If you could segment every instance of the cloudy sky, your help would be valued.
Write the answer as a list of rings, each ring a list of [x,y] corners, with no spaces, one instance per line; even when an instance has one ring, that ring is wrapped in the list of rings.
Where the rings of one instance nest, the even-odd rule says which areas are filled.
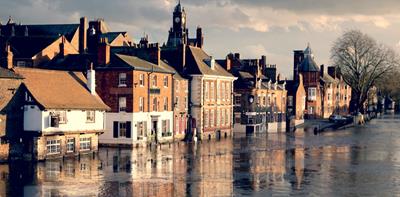
[[[351,29],[359,29],[400,52],[400,1],[395,0],[258,0],[180,0],[186,9],[188,25],[193,38],[197,25],[202,26],[205,37],[205,49],[211,55],[222,58],[229,52],[239,52],[244,58],[257,58],[263,54],[267,55],[268,63],[277,64],[279,71],[288,77],[292,75],[292,50],[297,49],[304,49],[309,41],[314,52],[318,64],[330,64],[330,48],[333,42],[343,31]],[[172,11],[178,0],[18,0],[0,0],[0,16],[3,24],[11,14],[15,21],[25,24],[52,23],[78,23],[80,16],[86,16],[90,19],[99,18],[104,18],[113,31],[128,31],[136,41],[145,33],[149,35],[152,42],[165,42],[167,38],[169,29],[172,24]]]

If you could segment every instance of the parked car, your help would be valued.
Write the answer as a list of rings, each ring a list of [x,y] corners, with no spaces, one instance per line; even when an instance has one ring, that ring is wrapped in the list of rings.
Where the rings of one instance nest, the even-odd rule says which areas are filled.
[[[337,122],[343,122],[347,121],[347,118],[344,117],[340,115],[332,115],[329,117],[329,121],[332,122],[336,123]]]

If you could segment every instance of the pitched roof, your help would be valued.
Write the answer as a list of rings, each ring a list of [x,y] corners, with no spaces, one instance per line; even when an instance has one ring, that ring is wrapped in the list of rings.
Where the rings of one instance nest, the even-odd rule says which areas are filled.
[[[166,67],[166,63],[161,61],[160,65],[157,65],[150,62],[142,59],[138,57],[134,56],[118,54],[114,54],[110,64],[98,69],[107,68],[125,68],[137,70],[146,71],[151,72],[151,71],[155,72],[168,73],[174,74],[176,71]]]
[[[319,68],[316,63],[313,57],[312,59],[312,56],[305,56],[305,58],[302,62],[299,69],[300,72],[319,72]]]
[[[112,43],[118,36],[122,34],[123,35],[124,35],[128,32],[106,32],[108,33],[104,33],[99,36],[102,38],[107,38],[108,42],[108,43]]]
[[[328,83],[337,83],[337,80],[330,76],[329,74],[325,73],[324,73],[322,77],[320,77],[323,82]]]
[[[45,109],[66,109],[107,110],[110,108],[96,95],[92,95],[89,91],[86,86],[87,81],[83,74],[79,72],[61,71],[27,68],[14,68],[15,72],[21,75],[25,78],[23,82],[36,101]]]
[[[71,41],[74,35],[78,30],[79,26],[79,24],[48,24],[44,25],[21,25],[24,27],[26,26],[28,29],[28,35],[31,36],[59,36],[63,35],[68,39],[66,40]]]
[[[191,46],[188,46],[188,52],[190,56],[191,60],[189,58],[186,66],[185,74],[196,74],[211,75],[222,76],[231,77],[235,77],[227,71],[221,66],[216,62],[215,63],[215,68],[211,69],[206,62],[210,60],[212,58],[207,54],[200,48],[195,47]],[[194,61],[189,61],[192,60]]]
[[[248,72],[240,71],[238,73],[241,78],[244,79],[252,79],[255,77]]]
[[[9,42],[11,45],[11,49],[15,58],[31,58],[47,47],[61,37],[57,36],[26,36],[28,37],[22,36],[16,36],[8,39],[3,37],[0,38],[0,45],[4,48],[6,42]]]
[[[11,70],[0,67],[0,78],[15,79],[22,79],[22,76],[19,75],[11,71]]]

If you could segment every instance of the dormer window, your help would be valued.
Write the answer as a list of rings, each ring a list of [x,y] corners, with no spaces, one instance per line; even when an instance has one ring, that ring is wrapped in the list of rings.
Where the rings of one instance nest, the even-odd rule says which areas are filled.
[[[117,86],[122,87],[126,87],[127,86],[126,81],[127,83],[126,79],[127,77],[126,73],[120,73],[119,76],[119,85]]]

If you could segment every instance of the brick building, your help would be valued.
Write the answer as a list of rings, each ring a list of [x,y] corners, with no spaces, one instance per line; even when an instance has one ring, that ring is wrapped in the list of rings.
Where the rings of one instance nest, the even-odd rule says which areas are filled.
[[[224,68],[238,78],[234,83],[234,109],[235,131],[257,132],[273,132],[282,131],[286,125],[286,101],[287,93],[285,85],[285,81],[279,79],[277,75],[276,65],[269,65],[266,61],[266,56],[263,56],[259,59],[241,59],[239,53],[229,53],[225,60],[218,60]]]
[[[338,70],[334,67],[328,67],[328,72],[323,65],[319,66],[315,63],[315,58],[309,45],[305,50],[298,50],[294,51],[294,79],[296,82],[301,74],[303,77],[303,82],[306,93],[306,105],[305,118],[311,119],[316,118],[327,118],[333,114],[339,114],[344,115],[348,114],[348,110],[351,94],[351,90],[347,84],[344,81]]]
[[[233,111],[233,96],[232,98],[233,82],[236,78],[228,72],[216,62],[214,58],[210,56],[202,49],[203,45],[203,38],[202,29],[198,28],[196,34],[196,38],[190,39],[188,33],[186,15],[185,9],[178,3],[173,12],[172,28],[170,29],[167,44],[162,47],[161,56],[173,66],[180,75],[189,80],[189,112],[191,119],[188,132],[190,136],[196,135],[199,139],[207,139],[224,136],[231,136],[233,127],[232,117]]]
[[[294,126],[300,124],[304,123],[304,113],[306,108],[305,103],[306,105],[306,92],[304,88],[303,82],[303,78],[301,74],[299,74],[299,77],[295,80],[286,80],[287,98],[287,113],[291,120],[293,120],[294,121],[289,124]]]
[[[106,113],[106,132],[100,138],[100,143],[107,145],[121,145],[132,146],[143,145],[154,142],[164,142],[173,140],[173,80],[174,70],[163,61],[160,60],[160,49],[157,44],[119,48],[112,49],[104,39],[98,50],[97,83],[97,92],[107,105],[111,106],[111,111]],[[142,55],[148,55],[147,60],[137,57]]]

